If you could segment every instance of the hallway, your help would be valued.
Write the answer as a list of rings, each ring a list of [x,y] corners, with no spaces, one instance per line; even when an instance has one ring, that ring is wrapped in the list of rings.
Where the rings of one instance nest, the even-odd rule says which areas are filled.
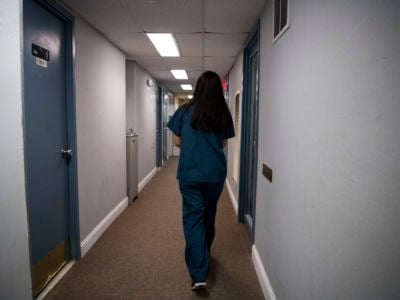
[[[192,292],[190,288],[190,278],[186,269],[183,256],[184,242],[181,217],[181,199],[176,179],[177,158],[173,156],[141,192],[138,199],[133,202],[108,229],[83,259],[77,262],[68,273],[45,299],[191,299],[203,298],[222,299],[264,299],[251,260],[249,236],[244,224],[238,223],[226,189],[222,194],[218,208],[216,226],[216,238],[212,248],[211,270],[207,290],[200,293]]]
[[[318,300],[385,300],[400,299],[400,158],[400,1],[224,0],[92,0],[1,0],[0,5],[0,44],[4,48],[0,71],[1,82],[0,135],[2,140],[0,178],[0,299],[33,300],[38,279],[51,277],[50,267],[40,276],[36,275],[42,264],[55,256],[59,259],[57,267],[70,260],[76,262],[47,299],[185,299],[194,297],[183,257],[184,247],[181,220],[181,200],[175,177],[176,159],[172,159],[157,173],[158,168],[168,155],[177,155],[166,123],[180,105],[192,98],[197,78],[206,70],[213,70],[221,77],[228,106],[234,120],[237,136],[228,141],[226,186],[217,215],[217,236],[212,251],[213,265],[207,294],[197,296],[224,299]],[[128,207],[126,132],[138,134],[137,168],[139,199]],[[173,37],[180,56],[163,56],[149,38],[159,33]],[[253,230],[249,236],[244,224],[239,222],[231,208]],[[186,76],[175,76],[176,71],[186,70]]]

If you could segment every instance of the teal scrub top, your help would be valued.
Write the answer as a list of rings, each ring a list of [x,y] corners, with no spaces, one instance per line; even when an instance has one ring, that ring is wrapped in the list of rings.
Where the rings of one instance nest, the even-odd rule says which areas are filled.
[[[193,105],[185,113],[182,105],[171,118],[167,125],[170,130],[177,136],[181,138],[181,149],[177,176],[177,180],[199,182],[220,182],[225,180],[227,172],[226,161],[225,155],[223,151],[223,140],[236,136],[231,115],[224,131],[220,133],[212,132],[208,133],[201,130],[193,129],[190,124],[190,121],[193,110]]]

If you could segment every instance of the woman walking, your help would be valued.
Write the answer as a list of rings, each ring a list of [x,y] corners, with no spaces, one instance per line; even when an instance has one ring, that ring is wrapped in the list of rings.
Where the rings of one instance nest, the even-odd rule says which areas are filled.
[[[196,85],[192,101],[180,107],[172,117],[167,126],[174,134],[174,144],[181,148],[177,177],[183,200],[182,206],[184,235],[186,240],[185,259],[192,281],[192,290],[205,289],[209,270],[209,261],[210,249],[215,233],[214,225],[218,199],[222,191],[227,172],[226,167],[226,160],[223,150],[228,138],[235,137],[232,118],[224,98],[221,80],[215,72],[206,71],[199,78]]]

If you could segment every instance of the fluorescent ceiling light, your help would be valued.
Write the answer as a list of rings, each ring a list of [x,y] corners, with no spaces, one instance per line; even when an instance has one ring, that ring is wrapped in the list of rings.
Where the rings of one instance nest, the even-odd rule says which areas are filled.
[[[184,90],[192,90],[193,89],[191,84],[181,84],[181,88]]]
[[[147,35],[161,56],[166,57],[179,57],[180,55],[174,37],[169,33],[147,33]]]
[[[188,79],[188,76],[185,70],[171,70],[171,72],[176,79]]]
[[[188,95],[188,97],[187,95],[188,99],[192,99],[193,97],[193,95]]]

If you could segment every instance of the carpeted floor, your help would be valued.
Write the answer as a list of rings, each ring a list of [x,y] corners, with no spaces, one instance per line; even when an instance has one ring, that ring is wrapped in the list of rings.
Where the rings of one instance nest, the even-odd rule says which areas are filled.
[[[184,260],[184,241],[181,216],[181,198],[175,177],[178,159],[173,156],[141,192],[139,196],[106,231],[84,258],[77,262],[45,299],[196,299],[200,298],[223,299],[264,299],[252,264],[250,251],[251,243],[244,224],[238,223],[227,192],[224,190],[218,206],[216,226],[216,236],[211,251],[211,263],[207,289],[200,292],[193,292],[190,288],[191,282]]]

